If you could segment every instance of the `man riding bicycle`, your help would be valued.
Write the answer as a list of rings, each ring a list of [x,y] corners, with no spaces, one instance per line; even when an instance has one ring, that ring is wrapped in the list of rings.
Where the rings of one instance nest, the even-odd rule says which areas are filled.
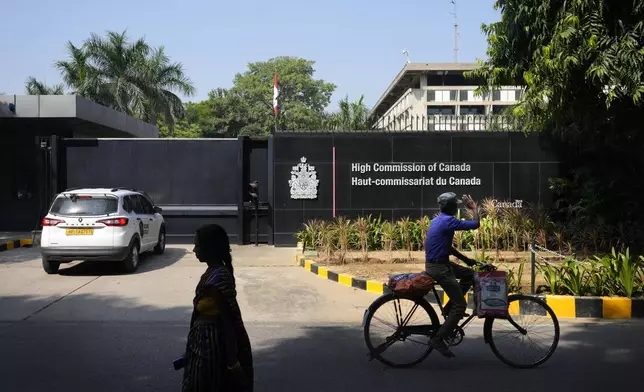
[[[468,194],[463,197],[466,208],[473,211],[473,220],[461,220],[455,217],[458,211],[458,204],[462,202],[451,192],[441,194],[438,198],[440,214],[432,220],[425,240],[426,273],[437,283],[442,287],[449,300],[444,309],[443,314],[447,316],[445,321],[429,344],[446,357],[453,357],[454,355],[443,340],[450,336],[455,330],[460,320],[464,317],[467,305],[465,295],[474,283],[474,271],[450,261],[448,256],[453,255],[471,267],[477,265],[489,270],[492,267],[488,264],[482,263],[464,256],[453,247],[454,232],[458,230],[473,230],[479,228],[480,220],[477,205]],[[456,280],[460,278],[460,283]]]

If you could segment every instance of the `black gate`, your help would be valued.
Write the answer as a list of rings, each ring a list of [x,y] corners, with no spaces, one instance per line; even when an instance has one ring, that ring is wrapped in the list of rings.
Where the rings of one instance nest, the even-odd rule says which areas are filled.
[[[269,175],[271,165],[268,160],[273,158],[269,146],[270,141],[266,139],[258,139],[240,138],[241,151],[239,155],[243,160],[240,166],[241,170],[242,184],[240,203],[240,208],[243,212],[240,216],[240,231],[243,235],[243,243],[264,243],[273,244],[272,213],[270,203],[272,188],[272,180]]]
[[[5,172],[0,183],[0,231],[16,231],[25,232],[39,229],[41,220],[47,210],[58,187],[58,145],[59,139],[55,136],[37,136],[32,132],[25,132],[18,134],[6,133],[2,139],[2,151],[0,155],[0,166]]]
[[[216,223],[225,228],[233,243],[247,243],[255,240],[255,234],[250,227],[254,221],[244,202],[252,201],[248,192],[248,182],[257,180],[260,184],[260,197],[259,242],[272,243],[270,215],[266,214],[267,191],[261,192],[268,185],[267,139],[253,140],[242,137],[234,139],[64,139],[64,152],[61,157],[66,168],[62,188],[83,187],[120,187],[144,190],[162,210],[167,223],[168,242],[186,243],[191,241],[196,229],[203,224]]]

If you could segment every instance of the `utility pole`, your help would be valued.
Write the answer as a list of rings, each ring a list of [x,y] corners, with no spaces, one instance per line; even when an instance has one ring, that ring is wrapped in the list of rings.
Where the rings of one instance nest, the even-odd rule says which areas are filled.
[[[458,63],[459,41],[459,28],[457,16],[457,7],[456,2],[455,0],[451,0],[451,4],[453,4],[453,10],[452,14],[454,18],[454,63]]]

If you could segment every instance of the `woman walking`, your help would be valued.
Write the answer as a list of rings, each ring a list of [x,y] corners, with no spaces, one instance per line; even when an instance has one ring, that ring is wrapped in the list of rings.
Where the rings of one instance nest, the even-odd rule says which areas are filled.
[[[198,283],[193,304],[193,311],[184,360],[185,365],[182,392],[233,392],[253,390],[253,368],[251,347],[236,298],[236,288],[230,247],[227,234],[221,226],[213,224],[201,227],[197,230],[194,242],[194,252],[199,261],[206,263],[208,267]]]

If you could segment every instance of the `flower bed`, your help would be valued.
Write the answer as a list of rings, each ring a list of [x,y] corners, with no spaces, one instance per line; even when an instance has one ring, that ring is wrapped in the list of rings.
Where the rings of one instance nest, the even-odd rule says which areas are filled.
[[[508,283],[511,290],[525,292],[530,286],[530,274],[531,242],[545,248],[549,246],[558,252],[537,254],[537,275],[535,279],[540,292],[555,295],[635,297],[644,295],[644,256],[632,257],[627,249],[598,256],[589,256],[585,245],[581,254],[575,254],[572,244],[550,219],[543,209],[533,207],[528,209],[508,208],[500,210],[487,200],[483,202],[484,217],[478,230],[456,233],[453,246],[477,260],[494,263],[508,272]],[[360,272],[367,277],[384,280],[376,275],[382,271],[403,272],[401,263],[420,271],[423,267],[423,242],[431,221],[429,217],[413,220],[406,218],[393,222],[367,216],[352,220],[342,217],[329,221],[314,220],[307,222],[296,236],[307,250],[315,250],[318,254],[314,261],[328,265],[335,264],[349,272]],[[386,266],[371,269],[376,271],[372,275],[369,266]]]

